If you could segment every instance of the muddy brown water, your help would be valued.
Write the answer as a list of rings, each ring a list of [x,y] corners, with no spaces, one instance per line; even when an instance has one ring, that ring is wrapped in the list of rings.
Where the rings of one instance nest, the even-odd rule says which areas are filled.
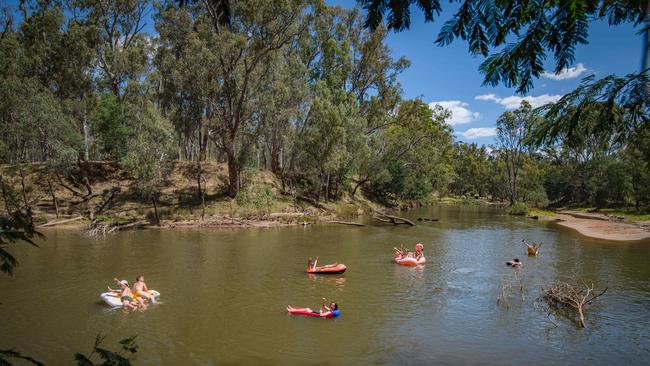
[[[440,222],[427,222],[411,228],[380,225],[357,227],[316,225],[305,227],[235,230],[157,230],[126,232],[100,239],[90,239],[70,230],[47,230],[39,248],[23,247],[15,252],[21,263],[14,277],[0,276],[0,349],[13,348],[50,364],[72,364],[74,352],[88,353],[98,332],[106,335],[105,347],[115,348],[119,339],[138,334],[137,365],[194,365],[409,364],[413,365],[452,364],[512,365],[529,364],[648,364],[650,360],[650,243],[615,243],[587,238],[560,226],[505,215],[501,210],[479,207],[437,206],[407,212],[409,218],[424,216],[439,218]],[[609,286],[608,292],[587,311],[587,329],[578,329],[570,319],[546,312],[537,300],[543,285],[574,276],[592,281],[600,288]],[[139,313],[111,310],[99,301],[99,295],[114,277],[132,279],[142,272],[149,286],[162,292],[162,303]],[[286,305],[319,307],[321,296],[338,302],[343,316],[334,320],[286,315]],[[391,262],[391,248],[402,243],[412,247],[417,242],[424,242],[427,265],[415,268],[401,267]],[[339,261],[350,267],[344,275],[316,276],[303,273],[307,257],[319,255],[321,263]],[[513,270],[503,263],[514,256],[522,259],[523,302]],[[526,257],[522,238],[545,243],[538,258]],[[504,283],[513,283],[508,309],[496,304]]]

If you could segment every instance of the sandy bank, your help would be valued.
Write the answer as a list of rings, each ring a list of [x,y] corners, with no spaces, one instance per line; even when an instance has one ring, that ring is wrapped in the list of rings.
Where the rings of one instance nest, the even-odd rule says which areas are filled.
[[[539,219],[556,222],[559,225],[573,229],[586,236],[599,239],[614,241],[637,241],[646,239],[650,239],[650,222],[624,222],[612,220],[605,215],[593,213],[562,211],[556,216],[544,216]]]

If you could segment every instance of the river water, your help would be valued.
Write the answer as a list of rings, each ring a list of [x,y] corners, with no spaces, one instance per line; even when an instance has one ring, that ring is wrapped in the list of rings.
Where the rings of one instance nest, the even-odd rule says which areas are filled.
[[[415,227],[376,225],[357,227],[319,225],[271,229],[157,230],[127,232],[93,240],[70,230],[48,230],[40,248],[23,247],[15,252],[21,263],[13,277],[0,276],[0,349],[12,347],[49,364],[72,364],[75,351],[88,354],[99,331],[106,335],[105,347],[116,349],[118,340],[137,334],[139,349],[135,363],[142,365],[287,365],[318,364],[333,365],[404,364],[408,365],[635,364],[650,363],[650,243],[614,243],[586,238],[567,228],[506,215],[501,211],[483,207],[435,206],[405,213],[412,218],[423,216],[439,218],[440,222],[420,223]],[[543,285],[573,277],[594,282],[597,288],[610,288],[586,313],[588,327],[579,330],[571,319],[547,312],[537,299]],[[144,311],[130,312],[109,309],[99,301],[99,295],[115,276],[131,281],[141,272],[150,287],[162,292],[161,303]],[[333,320],[286,315],[286,305],[318,307],[323,296],[339,303],[342,316]],[[424,242],[427,265],[415,269],[392,264],[392,247],[404,244],[413,247],[416,242]],[[303,271],[308,257],[320,256],[320,263],[339,261],[349,266],[346,274],[329,276],[306,275]],[[539,258],[527,257],[521,239],[544,242]],[[525,263],[517,273],[503,262],[517,256]],[[496,303],[506,285],[507,305]]]

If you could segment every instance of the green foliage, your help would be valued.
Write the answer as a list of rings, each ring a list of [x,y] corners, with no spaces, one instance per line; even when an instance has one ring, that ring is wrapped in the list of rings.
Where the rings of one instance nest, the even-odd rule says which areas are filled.
[[[168,163],[173,140],[172,127],[169,121],[161,116],[158,111],[149,105],[138,118],[139,122],[135,127],[134,137],[128,141],[128,152],[123,160],[124,169],[135,178],[134,186],[139,195],[144,199],[148,200],[156,197],[159,193],[161,185],[165,178],[165,174],[169,167]]]
[[[385,130],[380,130],[375,133],[371,148],[375,150],[362,170],[369,181],[365,189],[367,194],[388,203],[393,200],[413,201],[418,202],[426,201],[433,190],[445,190],[451,180],[451,160],[453,151],[450,129],[443,123],[450,115],[445,111],[438,109],[433,111],[419,99],[401,102],[397,115],[388,121],[389,125]]]
[[[642,24],[645,14],[644,7],[634,2],[603,1],[597,2],[582,0],[568,3],[548,1],[504,1],[481,0],[462,2],[452,17],[443,24],[436,40],[437,45],[448,45],[458,38],[468,43],[468,50],[471,55],[483,55],[487,59],[480,65],[480,71],[485,75],[484,84],[495,86],[502,83],[507,87],[516,87],[518,93],[525,93],[533,87],[533,80],[542,74],[547,53],[552,53],[555,63],[555,72],[560,72],[572,64],[576,46],[587,43],[589,21],[595,19],[606,21],[613,25],[624,23]],[[373,29],[379,27],[385,14],[390,28],[400,31],[410,27],[410,6],[415,2],[424,13],[426,22],[433,22],[433,13],[440,14],[441,8],[439,0],[428,0],[389,2],[381,0],[357,0],[368,11],[365,26]],[[489,54],[492,49],[495,53]]]
[[[243,207],[254,208],[258,213],[263,214],[270,213],[270,209],[274,206],[276,198],[270,186],[265,185],[251,185],[246,187],[238,192],[235,199],[238,205]]]
[[[18,266],[19,262],[10,252],[10,248],[21,242],[37,247],[38,245],[34,242],[34,238],[43,237],[35,228],[32,218],[31,208],[24,209],[17,207],[9,215],[0,215],[0,270],[9,276],[13,275],[14,269]],[[6,191],[9,189],[4,183],[1,183],[3,194],[6,200],[11,193]]]
[[[519,202],[514,202],[516,203],[512,204],[508,210],[508,214],[511,215],[527,215],[529,210],[527,205],[525,203]]]
[[[119,343],[121,347],[119,351],[113,351],[100,347],[105,338],[101,333],[96,337],[92,352],[87,356],[80,353],[75,353],[74,358],[77,366],[130,366],[132,357],[138,352],[138,346],[135,341],[137,336],[135,336],[121,340]],[[98,357],[101,362],[97,362],[92,359]]]
[[[97,137],[100,150],[103,155],[113,159],[120,159],[127,154],[127,146],[129,139],[133,136],[134,132],[131,126],[135,116],[129,116],[126,108],[122,102],[115,96],[111,94],[104,94],[101,98],[96,112],[94,124],[94,132]]]

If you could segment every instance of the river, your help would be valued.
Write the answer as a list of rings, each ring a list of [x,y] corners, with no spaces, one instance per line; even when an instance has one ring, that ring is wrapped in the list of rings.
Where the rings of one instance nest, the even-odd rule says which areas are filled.
[[[90,353],[96,334],[106,334],[105,347],[117,349],[117,340],[137,334],[138,349],[136,365],[235,365],[244,364],[282,365],[321,364],[334,365],[405,364],[416,365],[627,364],[650,363],[650,243],[615,243],[590,239],[554,224],[508,216],[498,209],[469,206],[437,206],[410,211],[404,215],[414,219],[423,215],[441,220],[410,227],[375,224],[362,227],[320,225],[267,229],[153,230],[125,232],[103,238],[87,238],[72,230],[50,229],[38,249],[22,245],[14,252],[21,263],[13,277],[0,275],[0,349],[13,347],[48,364],[72,364],[74,352]],[[578,329],[572,320],[553,314],[549,316],[538,299],[543,285],[573,277],[594,282],[597,288],[610,288],[586,312],[586,329]],[[150,287],[162,292],[161,303],[144,311],[128,312],[110,309],[99,301],[99,295],[115,276],[132,281],[141,272]],[[339,303],[342,316],[333,320],[287,315],[286,305],[318,307],[323,296]],[[392,264],[392,246],[413,245],[422,241],[428,261],[424,267],[410,268]],[[318,276],[304,274],[306,259],[320,255],[320,263],[339,261],[349,266],[344,275]],[[544,242],[539,257],[527,257],[521,239]],[[496,305],[504,284],[512,284],[508,306]],[[504,262],[518,256],[524,263],[517,276]]]

